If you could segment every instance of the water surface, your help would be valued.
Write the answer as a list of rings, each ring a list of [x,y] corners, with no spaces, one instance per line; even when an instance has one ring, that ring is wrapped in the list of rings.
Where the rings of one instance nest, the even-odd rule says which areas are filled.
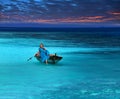
[[[119,99],[120,97],[120,76],[119,78],[120,72],[120,34],[119,36],[120,31],[112,32],[97,31],[93,33],[91,32],[0,32],[0,90],[0,99]],[[56,53],[64,58],[58,63],[54,65],[50,64],[46,65],[37,61],[34,57],[29,61],[26,60],[33,56],[38,50],[39,45],[42,41],[48,50],[52,53]]]

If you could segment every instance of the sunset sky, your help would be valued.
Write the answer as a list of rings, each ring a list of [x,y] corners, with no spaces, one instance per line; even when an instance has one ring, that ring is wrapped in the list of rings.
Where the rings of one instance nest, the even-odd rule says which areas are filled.
[[[113,26],[120,26],[120,0],[0,0],[0,26],[3,25],[16,24],[22,26],[21,24],[26,24],[28,25],[33,24],[37,24],[62,25],[68,24],[66,25],[79,25],[90,26],[92,25],[97,26],[95,25],[102,26],[108,25]]]

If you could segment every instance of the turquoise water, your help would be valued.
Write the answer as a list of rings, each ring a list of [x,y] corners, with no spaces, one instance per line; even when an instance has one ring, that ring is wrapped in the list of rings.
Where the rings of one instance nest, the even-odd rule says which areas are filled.
[[[120,35],[113,35],[116,33],[107,33],[101,32],[103,33],[97,32],[93,33],[87,32],[84,33],[80,32],[50,32],[0,32],[0,99],[119,99],[120,97],[120,39]],[[33,56],[38,51],[38,47],[40,42],[43,42],[48,50],[52,53],[56,53],[64,58],[61,61],[54,65],[50,64],[46,65],[37,61],[34,57],[31,61],[27,61],[27,59]]]

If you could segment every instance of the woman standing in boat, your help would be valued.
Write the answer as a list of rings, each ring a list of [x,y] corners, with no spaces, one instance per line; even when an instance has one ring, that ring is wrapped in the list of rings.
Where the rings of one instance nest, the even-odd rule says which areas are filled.
[[[34,56],[40,56],[42,62],[46,62],[44,63],[48,64],[48,60],[50,56],[49,51],[45,49],[44,45],[45,44],[41,43],[39,48],[39,52]]]

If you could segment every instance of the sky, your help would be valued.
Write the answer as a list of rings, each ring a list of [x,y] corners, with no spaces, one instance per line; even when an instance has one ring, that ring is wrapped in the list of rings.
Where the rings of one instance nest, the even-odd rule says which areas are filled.
[[[0,26],[2,25],[6,25],[6,24],[11,26],[11,24],[17,24],[18,26],[27,25],[39,24],[39,25],[43,24],[47,25],[46,24],[62,26],[70,25],[73,26],[106,26],[104,25],[113,26],[120,26],[120,0],[0,0]]]

